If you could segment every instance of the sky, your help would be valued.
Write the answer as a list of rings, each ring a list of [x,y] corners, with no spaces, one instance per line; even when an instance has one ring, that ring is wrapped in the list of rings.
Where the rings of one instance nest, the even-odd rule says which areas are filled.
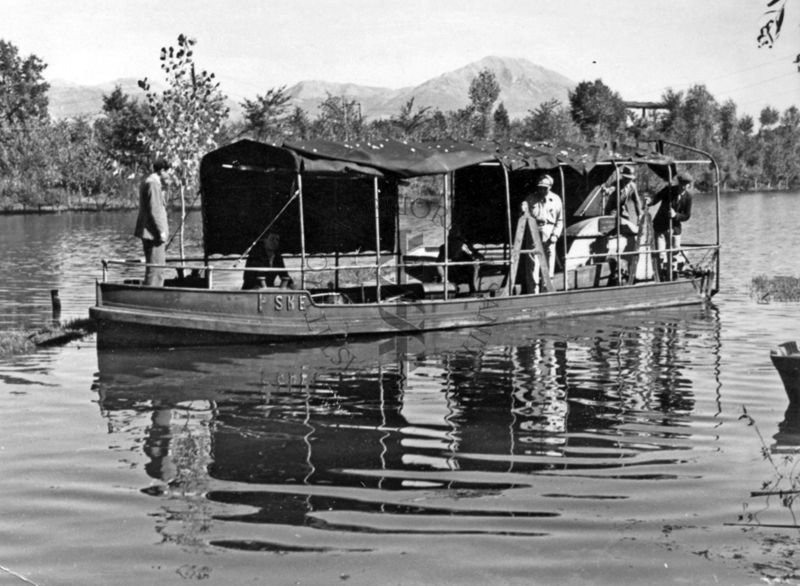
[[[23,56],[34,54],[47,64],[45,79],[92,85],[129,77],[163,80],[158,59],[161,47],[175,45],[181,32],[197,40],[194,57],[199,67],[215,73],[225,94],[237,101],[265,94],[270,89],[308,79],[392,88],[413,86],[487,56],[523,58],[563,75],[576,82],[599,79],[628,101],[658,101],[668,87],[680,92],[702,83],[720,103],[732,98],[741,114],[757,115],[767,105],[782,111],[791,105],[800,105],[800,72],[794,58],[800,53],[800,0],[777,0],[786,7],[783,30],[772,48],[758,47],[757,38],[769,0],[280,0],[69,0],[1,0],[0,38],[15,45]]]

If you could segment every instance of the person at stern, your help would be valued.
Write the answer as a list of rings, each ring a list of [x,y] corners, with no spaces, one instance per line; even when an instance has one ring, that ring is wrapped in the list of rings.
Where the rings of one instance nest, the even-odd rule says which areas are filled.
[[[135,227],[134,235],[142,240],[146,266],[144,284],[148,286],[162,287],[164,282],[163,269],[160,265],[164,265],[166,261],[166,244],[168,237],[168,225],[166,207],[162,187],[162,181],[170,166],[165,159],[159,158],[153,162],[153,172],[141,183],[139,191],[139,210]]]

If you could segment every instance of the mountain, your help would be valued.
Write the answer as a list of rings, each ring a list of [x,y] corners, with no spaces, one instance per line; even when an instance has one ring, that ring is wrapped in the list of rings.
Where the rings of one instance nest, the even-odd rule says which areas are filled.
[[[512,119],[525,117],[529,111],[546,101],[555,99],[566,105],[568,101],[568,92],[576,86],[575,82],[558,73],[521,58],[497,57],[487,57],[454,71],[442,74],[417,86],[398,89],[362,86],[353,84],[318,81],[303,81],[287,89],[287,93],[293,98],[291,103],[306,110],[312,118],[317,114],[319,105],[328,95],[345,97],[358,101],[361,105],[363,115],[369,119],[390,117],[397,114],[403,105],[413,98],[415,107],[428,107],[445,112],[465,107],[469,102],[468,92],[472,80],[484,69],[489,69],[494,73],[501,90],[497,103],[503,102]]]
[[[96,117],[102,112],[103,96],[111,94],[117,85],[124,93],[138,100],[144,100],[145,92],[138,85],[138,78],[121,78],[112,81],[90,86],[77,85],[71,82],[58,79],[50,81],[49,100],[49,112],[51,117],[55,119],[73,118],[79,116]],[[232,100],[228,100],[227,104],[230,109],[232,117],[240,117],[242,111],[241,106]],[[163,91],[164,85],[153,80],[149,80],[153,89],[157,91]]]
[[[290,105],[299,107],[305,110],[312,119],[316,117],[319,111],[319,106],[329,95],[354,100],[361,104],[362,114],[369,119],[382,118],[398,113],[399,109],[390,112],[385,105],[389,102],[414,88],[405,88],[398,90],[380,87],[362,86],[350,83],[339,83],[315,80],[300,82],[288,88],[285,92],[291,97]]]
[[[144,98],[144,92],[138,86],[137,80],[133,78],[124,78],[101,84],[90,86],[83,86],[62,80],[54,80],[50,82],[49,99],[49,111],[52,118],[58,119],[82,116],[94,117],[102,111],[103,96],[111,93],[118,84],[123,92],[137,98]]]
[[[556,72],[544,68],[525,59],[517,58],[487,57],[457,70],[441,75],[405,92],[386,104],[387,115],[398,112],[401,106],[413,96],[415,106],[428,106],[446,111],[465,107],[469,102],[468,92],[472,80],[484,69],[489,69],[494,73],[501,90],[497,103],[502,102],[512,119],[525,117],[529,111],[548,100],[555,99],[566,105],[568,101],[568,91],[575,87],[576,83]]]
[[[316,80],[300,82],[286,89],[292,105],[302,107],[312,119],[317,116],[319,104],[330,95],[354,100],[361,104],[362,113],[367,119],[386,118],[398,114],[402,106],[413,98],[415,108],[428,107],[445,112],[465,107],[469,102],[468,92],[470,84],[482,69],[490,69],[495,75],[501,90],[497,103],[503,102],[511,119],[522,118],[544,101],[555,99],[566,105],[568,101],[568,92],[574,88],[576,83],[558,73],[521,58],[487,57],[463,67],[431,79],[417,86],[395,89]],[[95,116],[102,110],[102,96],[111,92],[119,84],[125,92],[136,97],[144,96],[135,79],[121,79],[94,86],[81,86],[57,80],[51,82],[50,96],[50,113],[53,118],[62,118],[82,115]],[[242,114],[239,104],[232,101],[228,104],[234,119]]]

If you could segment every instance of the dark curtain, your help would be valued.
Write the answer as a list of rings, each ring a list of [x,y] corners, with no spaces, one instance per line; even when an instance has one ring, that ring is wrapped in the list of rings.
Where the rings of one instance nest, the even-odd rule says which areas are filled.
[[[210,153],[202,160],[200,168],[205,252],[206,256],[240,254],[246,251],[272,222],[271,230],[280,233],[283,253],[297,254],[301,252],[299,197],[292,199],[298,188],[297,171],[300,167],[298,157],[285,149],[244,139]],[[347,171],[344,166],[331,173],[332,166],[323,173],[302,173],[302,179],[306,253],[350,252],[375,249],[374,178]],[[395,216],[397,212],[397,184],[394,180],[382,178],[379,182],[381,250],[393,250],[395,241]]]

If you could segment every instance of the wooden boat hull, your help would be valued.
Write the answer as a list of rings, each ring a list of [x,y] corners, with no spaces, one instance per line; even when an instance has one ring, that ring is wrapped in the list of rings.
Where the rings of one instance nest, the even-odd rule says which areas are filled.
[[[473,328],[477,337],[481,327],[499,324],[530,322],[566,316],[699,304],[709,297],[708,280],[700,278],[660,283],[644,283],[633,286],[581,289],[529,295],[351,304],[316,304],[307,291],[288,291],[284,289],[263,289],[255,291],[239,291],[165,287],[159,288],[128,284],[97,283],[97,305],[90,309],[90,315],[98,324],[98,347],[131,346],[184,346],[271,342],[370,335],[412,334],[420,332],[459,328]]]
[[[790,342],[779,345],[779,347],[771,352],[771,359],[779,374],[790,402],[800,402],[800,350],[798,350],[797,342]]]

